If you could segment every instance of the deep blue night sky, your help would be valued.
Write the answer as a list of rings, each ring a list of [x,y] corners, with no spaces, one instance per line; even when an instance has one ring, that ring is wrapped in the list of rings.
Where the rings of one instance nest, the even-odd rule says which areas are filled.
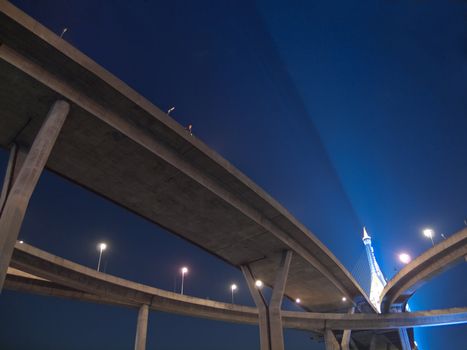
[[[373,240],[377,258],[386,277],[391,277],[400,266],[395,255],[402,250],[416,256],[432,245],[420,234],[425,225],[447,236],[462,228],[467,217],[467,4],[462,1],[332,1],[138,1],[17,1],[13,3],[56,33],[68,27],[64,38],[164,110],[176,105],[172,116],[183,125],[193,122],[195,134],[270,193],[322,240],[350,271],[362,257],[361,226],[366,225]],[[19,238],[48,251],[91,267],[97,264],[96,242],[106,240],[110,246],[104,261],[108,273],[173,291],[178,268],[185,264],[191,267],[186,286],[187,294],[229,302],[229,283],[236,282],[240,287],[236,302],[253,305],[239,271],[205,252],[126,211],[50,173],[44,173],[32,200]],[[132,349],[137,311],[133,310],[6,292],[0,298],[0,349]],[[155,313],[150,318],[148,349],[258,349],[258,328]],[[463,263],[434,280],[417,292],[410,304],[413,311],[467,305],[467,264]],[[416,338],[422,350],[467,349],[466,326],[417,329]],[[324,345],[311,342],[305,332],[286,331],[286,349],[322,349]],[[0,171],[5,169],[8,153],[0,151]]]

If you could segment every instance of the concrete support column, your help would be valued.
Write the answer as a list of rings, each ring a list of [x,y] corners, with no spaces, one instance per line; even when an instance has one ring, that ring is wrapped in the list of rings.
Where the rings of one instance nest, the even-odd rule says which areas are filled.
[[[0,216],[4,207],[6,200],[11,188],[13,181],[13,174],[15,166],[15,162],[18,148],[16,144],[13,144],[10,149],[10,153],[8,162],[1,193],[0,196]]]
[[[280,264],[277,272],[269,305],[270,338],[271,346],[271,350],[283,350],[284,348],[283,332],[281,312],[281,307],[287,279],[292,256],[292,251],[285,251],[282,255]]]
[[[268,310],[267,303],[260,291],[256,288],[255,283],[255,279],[249,266],[241,266],[242,271],[244,275],[246,282],[253,299],[258,309],[259,324],[260,338],[260,350],[270,350],[269,321]]]
[[[0,197],[0,217],[6,202],[8,196],[21,168],[26,158],[28,152],[25,148],[18,145],[14,143],[10,148],[9,159],[6,170],[4,180]]]
[[[351,335],[351,331],[350,329],[348,330],[344,330],[342,335],[341,344],[341,349],[344,350],[350,350],[350,343]],[[349,314],[353,314],[355,311],[355,307],[351,307],[348,312]]]
[[[399,335],[401,343],[401,350],[411,350],[411,346],[407,331],[405,328],[399,328]]]
[[[50,110],[33,143],[29,152],[26,157],[17,177],[14,181],[8,194],[0,218],[0,291],[2,290],[7,271],[13,251],[23,220],[30,198],[42,172],[61,129],[64,123],[70,107],[68,103],[64,101],[56,101]]]
[[[325,346],[326,350],[340,350],[341,348],[332,330],[327,328],[326,327],[324,334]]]
[[[271,298],[268,304],[260,290],[255,285],[255,279],[249,266],[243,266],[241,267],[251,294],[259,312],[260,344],[260,350],[284,350],[283,330],[281,314],[281,307],[290,265],[292,257],[292,251],[284,251],[282,255],[280,264],[278,269],[273,287]]]
[[[375,334],[373,334],[373,335],[370,342],[370,346],[369,350],[376,350],[377,342],[377,338]]]
[[[135,341],[135,345],[134,349],[137,350],[145,350],[146,347],[147,329],[148,324],[149,308],[147,304],[141,306],[138,313],[137,324],[136,334]]]

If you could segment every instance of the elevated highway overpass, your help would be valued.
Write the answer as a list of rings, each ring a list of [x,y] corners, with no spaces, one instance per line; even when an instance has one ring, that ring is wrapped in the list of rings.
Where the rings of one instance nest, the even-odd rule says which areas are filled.
[[[382,305],[382,311],[386,313],[390,311],[391,307],[395,307],[404,310],[409,299],[421,286],[439,274],[456,264],[467,259],[467,228],[464,229],[450,236],[422,254],[408,264],[397,273],[387,284],[383,290],[381,295]]]
[[[62,126],[55,126],[59,129],[56,141],[44,155],[46,168],[106,198],[204,249],[236,267],[248,266],[254,275],[270,286],[274,284],[276,270],[284,250],[293,252],[284,295],[292,299],[300,298],[304,308],[314,311],[341,311],[343,295],[352,302],[358,299],[370,310],[365,294],[349,273],[329,250],[282,206],[237,169],[147,100],[59,37],[7,2],[0,2],[0,147],[9,148],[14,144],[28,152],[46,118],[47,112],[56,100],[62,100],[70,106]],[[22,152],[13,152],[11,163],[14,167],[8,188],[13,190],[15,174],[21,171]]]
[[[144,305],[153,310],[229,322],[257,325],[259,321],[258,308],[231,304],[198,298],[167,291],[130,281],[97,271],[51,254],[30,245],[17,243],[13,255],[4,288],[17,291],[49,296],[53,296],[133,308],[139,308]],[[327,329],[336,330],[391,330],[401,328],[467,323],[467,307],[441,310],[433,310],[411,313],[386,314],[382,315],[372,314],[326,313],[282,311],[283,327],[324,333]]]
[[[259,323],[261,346],[264,350],[283,350],[282,326],[298,328],[315,329],[347,327],[371,329],[372,322],[381,318],[390,325],[392,316],[376,315],[363,290],[332,253],[311,232],[276,201],[241,172],[138,93],[36,21],[5,1],[0,1],[0,147],[10,150],[10,158],[0,201],[0,291],[10,265],[22,272],[9,271],[6,287],[20,290],[47,291],[59,295],[140,308],[140,319],[144,321],[151,306],[170,312],[182,312],[186,308],[199,316],[248,323]],[[72,263],[26,246],[14,248],[31,195],[44,168],[125,208],[196,245],[243,271],[257,307],[247,308],[176,295],[119,279],[80,268]],[[292,313],[280,310],[283,297],[300,298],[302,307],[311,313]],[[251,285],[257,277],[272,288],[272,300],[268,304]],[[356,308],[356,315],[345,315],[351,308]],[[445,310],[423,317],[445,315]],[[411,315],[403,316],[408,326]],[[144,349],[144,344],[138,343],[135,349]],[[347,297],[348,305],[342,304],[342,297]],[[80,278],[90,282],[82,285]]]
[[[251,287],[259,312],[261,349],[283,349],[281,306],[283,297],[300,298],[305,309],[316,312],[346,311],[355,306],[359,311],[374,312],[364,292],[338,260],[311,232],[276,201],[246,176],[163,112],[110,73],[36,21],[6,1],[0,1],[0,147],[10,150],[10,159],[0,199],[0,287],[1,291],[28,204],[42,171],[47,169],[121,206],[187,240],[243,271],[249,284],[257,278],[273,288],[273,299],[268,303]],[[341,302],[344,296],[348,301],[347,306]]]

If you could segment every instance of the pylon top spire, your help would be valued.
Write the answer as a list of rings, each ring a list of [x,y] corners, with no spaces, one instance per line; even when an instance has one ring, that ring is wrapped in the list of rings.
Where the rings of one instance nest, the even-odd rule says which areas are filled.
[[[380,296],[383,289],[386,284],[386,281],[380,269],[375,257],[374,252],[371,241],[371,237],[369,236],[367,231],[365,227],[363,227],[363,237],[362,239],[365,246],[366,251],[371,275],[371,283],[369,296],[371,302],[379,312],[381,303]]]
[[[372,239],[371,238],[368,234],[366,230],[366,227],[363,227],[363,236],[362,240],[368,239]]]

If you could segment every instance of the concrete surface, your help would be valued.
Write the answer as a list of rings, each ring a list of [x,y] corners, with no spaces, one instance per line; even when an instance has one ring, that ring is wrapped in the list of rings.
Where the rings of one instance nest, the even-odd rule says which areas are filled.
[[[249,263],[256,276],[269,285],[273,285],[277,264],[282,250],[290,250],[294,253],[285,294],[291,299],[300,298],[304,308],[314,311],[341,311],[343,307],[341,300],[344,295],[350,301],[358,299],[363,302],[360,306],[372,311],[362,290],[347,271],[323,244],[276,201],[237,169],[164,113],[100,66],[43,26],[4,0],[0,6],[0,146],[7,148],[12,142],[29,148],[48,109],[57,98],[67,99],[71,106],[71,112],[45,167],[50,170],[114,202],[199,246],[236,267]]]
[[[175,293],[144,285],[103,273],[56,256],[29,245],[17,243],[12,260],[12,265],[6,280],[5,288],[24,292],[63,297],[135,308],[146,305],[153,310],[235,323],[258,324],[258,310],[255,308],[203,299]],[[282,311],[283,327],[323,333],[326,328],[334,330],[390,330],[400,328],[406,328],[467,323],[467,307],[438,310],[432,310],[409,313],[380,314],[322,313]]]
[[[422,254],[408,264],[403,268],[388,282],[383,291],[381,296],[383,312],[389,312],[390,308],[394,306],[404,311],[409,298],[416,292],[416,290],[429,280],[457,263],[463,262],[464,258],[467,254],[467,228],[464,229],[450,236]]]

